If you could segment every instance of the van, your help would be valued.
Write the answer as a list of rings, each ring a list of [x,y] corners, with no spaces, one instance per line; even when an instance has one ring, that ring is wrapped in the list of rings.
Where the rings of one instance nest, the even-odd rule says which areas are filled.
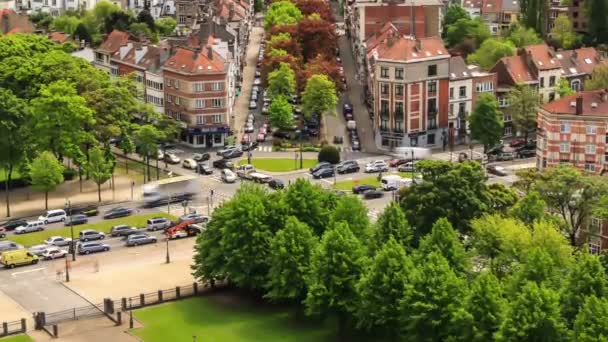
[[[412,180],[407,178],[403,178],[397,175],[388,175],[382,177],[381,182],[383,190],[388,191],[392,191],[401,189],[403,187],[411,185],[412,181]]]
[[[59,209],[55,210],[51,210],[47,211],[44,215],[39,216],[38,220],[44,222],[44,224],[52,223],[57,222],[62,222],[66,220],[66,212],[62,209]]]
[[[171,222],[170,220],[166,218],[159,217],[157,218],[152,218],[147,220],[147,230],[152,231],[158,230],[162,230],[170,227],[171,226]]]
[[[32,232],[43,231],[44,229],[44,222],[40,221],[30,221],[32,222],[27,222],[27,224],[19,227],[14,230],[15,234],[23,234]]]
[[[8,251],[0,253],[0,264],[8,268],[13,268],[17,266],[26,265],[37,264],[39,260],[38,256],[35,255],[29,251],[22,249],[18,250]]]
[[[0,252],[22,249],[24,247],[23,246],[12,241],[7,240],[5,241],[0,241]]]

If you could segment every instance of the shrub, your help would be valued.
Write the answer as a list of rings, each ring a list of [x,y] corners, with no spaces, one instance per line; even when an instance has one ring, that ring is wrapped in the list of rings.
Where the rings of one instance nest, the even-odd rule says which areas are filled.
[[[65,181],[73,180],[76,177],[77,173],[77,171],[73,169],[67,168],[63,171],[64,182]]]
[[[273,146],[276,147],[280,147],[282,146],[284,141],[281,139],[274,139],[272,143]]]
[[[321,149],[318,155],[318,161],[320,162],[324,162],[322,161],[328,162],[332,164],[336,164],[340,162],[340,153],[336,147],[328,145],[327,145],[322,148]]]

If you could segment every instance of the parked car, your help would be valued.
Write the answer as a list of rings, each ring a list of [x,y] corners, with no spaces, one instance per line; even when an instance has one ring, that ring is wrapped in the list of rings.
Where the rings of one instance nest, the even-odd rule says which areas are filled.
[[[261,72],[258,70],[256,70],[255,73],[255,78],[260,78],[261,76]]]
[[[356,140],[352,142],[352,146],[351,147],[353,151],[360,151],[361,149],[359,140]]]
[[[44,242],[46,245],[62,247],[63,246],[67,246],[71,244],[72,240],[71,238],[67,238],[59,236],[53,236],[51,237],[50,237],[46,240]]]
[[[264,142],[266,138],[265,134],[261,133],[258,133],[257,138],[256,136],[256,141],[259,142]]]
[[[354,186],[353,185],[352,192],[355,194],[360,194],[370,190],[375,190],[376,188],[375,186],[366,184],[362,184]]]
[[[510,161],[514,159],[515,157],[515,153],[513,152],[508,151],[504,151],[497,155],[497,160],[502,161]]]
[[[233,172],[229,169],[223,169],[221,172],[221,180],[225,183],[232,183],[236,182],[237,178],[237,177],[234,172]]]
[[[333,167],[329,168],[322,168],[317,171],[313,173],[313,178],[318,179],[333,177],[335,172]]]
[[[346,160],[348,161],[344,161],[337,165],[336,170],[339,173],[337,174],[355,173],[360,171],[360,167],[358,163],[356,161],[352,160]]]
[[[224,149],[220,150],[216,153],[218,156],[222,156],[225,153],[233,149],[236,149],[237,147],[233,145],[227,145],[229,146],[225,146]]]
[[[0,264],[7,268],[13,268],[17,266],[28,265],[32,265],[37,264],[39,260],[38,256],[37,256],[26,250],[11,250],[0,253]]]
[[[84,230],[79,233],[79,240],[87,242],[88,241],[98,240],[102,240],[105,239],[105,233],[96,231],[97,230],[86,229],[88,230]]]
[[[365,172],[368,173],[380,172],[384,172],[388,171],[389,168],[387,163],[381,160],[377,160],[375,161],[367,164],[365,168]]]
[[[507,173],[504,167],[499,166],[495,165],[488,165],[486,168],[487,172],[498,176],[506,176],[507,174]]]
[[[255,129],[253,125],[253,124],[246,125],[248,124],[246,124],[244,128],[244,132],[247,133],[253,133]]]
[[[388,163],[390,167],[397,167],[410,161],[411,161],[411,159],[397,158],[389,161],[389,163]]]
[[[85,224],[88,222],[88,218],[86,215],[82,214],[78,214],[67,217],[67,218],[64,223],[65,226],[76,225]]]
[[[111,230],[110,234],[112,237],[127,236],[133,234],[138,233],[138,229],[135,227],[130,226],[126,225],[116,225],[111,228]]]
[[[23,234],[33,232],[42,231],[45,229],[44,226],[44,222],[40,221],[28,221],[25,225],[18,227],[14,229],[15,234]]]
[[[512,140],[509,145],[511,147],[516,148],[521,146],[524,145],[525,141],[525,139],[514,139],[516,140]]]
[[[208,153],[197,153],[193,155],[192,159],[193,159],[198,162],[205,161],[209,160],[210,158],[210,154]]]
[[[163,230],[167,228],[171,227],[172,224],[170,220],[166,218],[162,217],[155,217],[157,218],[152,218],[147,220],[147,222],[146,229],[150,231]]]
[[[383,191],[375,190],[369,190],[363,193],[363,198],[366,199],[375,199],[380,198],[384,196],[384,192]]]
[[[284,139],[291,139],[291,133],[289,132],[278,130],[276,131],[274,131],[272,135],[273,135],[273,137]]]
[[[36,245],[29,248],[28,249],[29,252],[40,257],[41,256],[42,256],[47,249],[51,247],[45,244],[39,244],[41,245]]]
[[[253,151],[258,147],[259,143],[257,141],[253,141],[245,144],[242,144],[241,149],[243,151]]]
[[[40,255],[42,259],[47,260],[51,260],[61,258],[65,258],[68,253],[66,250],[60,249],[56,247],[52,247],[48,248]]]
[[[66,213],[63,209],[58,209],[56,210],[49,210],[44,214],[38,217],[38,220],[44,222],[44,224],[47,224],[57,222],[64,222],[67,216]]]
[[[83,205],[81,206],[76,206],[68,207],[64,208],[64,211],[69,215],[82,214],[87,216],[88,217],[96,216],[99,213],[98,208],[96,205]]]
[[[234,169],[234,165],[231,161],[224,159],[220,159],[213,161],[212,166],[213,164],[213,167],[221,169],[227,169],[231,170]]]
[[[251,110],[253,110],[257,109],[257,103],[254,101],[250,101],[249,104],[248,108]]]
[[[414,172],[416,164],[419,162],[417,161],[409,161],[399,166],[397,169],[400,172]]]
[[[213,170],[209,165],[208,163],[199,163],[198,166],[198,173],[201,174],[208,175],[213,174]]]
[[[1,228],[0,226],[0,238],[5,238],[6,236],[6,232],[7,232],[5,228]]]
[[[164,158],[164,154],[162,150],[157,150],[156,159],[159,160],[163,160]]]
[[[284,182],[278,179],[273,179],[268,182],[269,187],[276,190],[281,189],[283,189],[285,186]]]
[[[523,149],[517,152],[517,157],[520,158],[531,158],[536,156],[536,150],[534,149]]]
[[[103,216],[104,219],[110,219],[124,217],[130,216],[133,212],[133,209],[124,207],[115,207],[105,212]]]
[[[11,231],[18,227],[28,224],[26,223],[28,222],[24,219],[12,219],[10,220],[5,222],[1,227],[7,231]]]
[[[164,159],[167,163],[172,164],[179,164],[181,159],[174,154],[170,153],[166,153],[164,157]]]
[[[233,149],[233,150],[226,152],[223,156],[224,159],[231,159],[240,157],[243,155],[243,151],[240,149]]]
[[[197,165],[197,162],[193,159],[184,159],[182,163],[182,167],[186,169],[190,169],[192,170],[196,169]]]
[[[104,252],[109,251],[111,247],[107,244],[106,244],[99,242],[86,242],[84,243],[80,243],[77,248],[78,254],[82,255],[83,254],[87,255],[87,254],[99,252]]]
[[[328,162],[320,162],[318,163],[309,169],[310,173],[314,173],[322,169],[327,168],[332,168],[332,165]]]
[[[137,233],[138,234],[133,234],[128,236],[126,243],[126,246],[129,247],[141,245],[146,244],[155,243],[157,242],[157,238],[153,236],[151,236],[147,234],[143,234]]]
[[[185,215],[184,215],[179,218],[179,222],[191,221],[195,221],[192,223],[206,223],[210,220],[209,216],[204,215],[200,214],[193,213]]]

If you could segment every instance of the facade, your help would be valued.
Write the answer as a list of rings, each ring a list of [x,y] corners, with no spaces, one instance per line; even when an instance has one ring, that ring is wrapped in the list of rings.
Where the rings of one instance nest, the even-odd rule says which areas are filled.
[[[454,143],[466,143],[469,132],[467,119],[472,110],[473,90],[473,77],[463,58],[459,56],[450,57],[449,68],[449,99],[448,122],[448,127],[453,129],[451,133],[454,139]]]
[[[67,11],[74,11],[82,9],[87,10],[92,10],[98,2],[103,0],[17,0],[16,5],[19,10],[37,12],[35,11],[40,11],[48,13],[54,16],[58,16]],[[126,0],[107,0],[122,8],[126,8],[127,4]]]
[[[111,63],[111,58],[120,48],[128,43],[130,38],[128,33],[116,30],[113,30],[99,47],[95,51],[95,59],[93,63],[96,67],[107,72],[107,73],[115,76],[119,74],[117,66]]]
[[[547,25],[547,32],[550,32],[550,29],[553,28],[555,20],[559,14],[566,14],[569,18],[573,25],[573,29],[579,33],[583,34],[587,32],[587,20],[585,15],[584,4],[584,0],[575,0],[569,1],[569,5],[564,5],[561,1],[557,0],[551,0],[549,9]]]
[[[35,28],[33,24],[26,15],[19,14],[11,9],[6,8],[0,10],[0,33],[4,34],[19,33],[31,33],[35,32]]]
[[[418,39],[408,36],[391,35],[368,52],[369,87],[373,98],[374,125],[376,143],[379,148],[389,150],[399,146],[442,146],[443,141],[447,144],[450,57],[441,39],[437,37],[422,38]]]
[[[146,2],[149,2],[149,10],[151,15],[156,19],[157,19],[163,16],[175,16],[176,9],[174,0],[127,0],[127,7],[137,13],[144,9]]]
[[[232,109],[229,104],[233,95],[230,87],[233,64],[227,61],[210,46],[206,46],[201,49],[178,48],[175,54],[164,63],[163,71],[165,90],[165,110],[167,115],[182,122],[183,129],[181,139],[185,144],[200,147],[206,147],[223,146],[226,137],[229,133],[232,116]]]
[[[593,70],[598,64],[602,63],[602,57],[595,48],[590,47],[573,50],[557,51],[556,56],[562,66],[563,71],[561,76],[567,79],[572,89],[576,91],[584,90],[584,81],[589,78]]]
[[[199,7],[199,2],[190,0],[175,0],[175,15],[178,26],[182,26],[193,27],[195,25]]]

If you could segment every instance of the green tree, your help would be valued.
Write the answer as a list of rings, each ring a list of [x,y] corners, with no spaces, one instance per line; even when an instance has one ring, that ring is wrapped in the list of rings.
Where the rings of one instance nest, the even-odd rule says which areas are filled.
[[[533,191],[528,193],[516,203],[514,207],[510,210],[509,214],[513,217],[529,225],[544,219],[546,215],[545,211],[547,206],[545,202],[541,197],[539,193]]]
[[[399,203],[393,202],[388,205],[378,217],[373,237],[375,249],[378,250],[392,237],[397,242],[403,246],[409,246],[410,243],[413,237],[413,232],[406,219],[405,214],[398,204]]]
[[[338,164],[340,161],[340,153],[338,149],[334,146],[330,145],[326,145],[321,148],[321,149],[318,154],[317,158],[319,162],[328,162],[332,164]]]
[[[112,174],[113,165],[112,161],[107,160],[103,150],[96,146],[89,151],[89,160],[85,168],[90,178],[97,184],[98,194],[98,201],[101,202],[101,185],[110,179]]]
[[[520,3],[521,22],[525,27],[534,29],[537,32],[542,36],[545,36],[546,32],[546,18],[548,18],[549,5],[546,1],[538,0],[522,0]]]
[[[444,28],[443,32],[446,33],[449,26],[454,24],[460,19],[470,19],[470,15],[463,7],[458,4],[451,4],[447,9],[446,13],[443,19],[444,19],[443,24]]]
[[[148,24],[139,22],[135,22],[129,25],[129,31],[134,35],[140,38],[140,39],[145,38],[149,39],[153,42],[157,42],[158,40],[156,33],[149,28]]]
[[[158,152],[158,143],[162,138],[162,134],[154,126],[150,125],[143,125],[136,131],[135,135],[136,147],[137,153],[141,156],[144,161],[146,165],[146,172],[148,181],[151,181],[150,166],[150,157],[156,157]]]
[[[598,64],[593,70],[589,79],[585,80],[584,89],[587,90],[595,90],[608,88],[608,64]]]
[[[284,95],[277,95],[273,100],[270,105],[268,109],[269,121],[272,127],[278,127],[276,128],[287,130],[292,128],[294,123],[293,107],[288,100]]]
[[[122,10],[117,12],[113,12],[104,20],[103,24],[105,33],[110,33],[114,30],[124,31],[125,32],[129,30],[129,28],[134,21],[132,13],[123,12]]]
[[[430,233],[421,239],[418,251],[421,255],[426,255],[432,252],[436,252],[443,256],[448,261],[450,268],[459,273],[467,273],[470,269],[470,260],[461,241],[460,241],[457,233],[447,219],[441,218],[435,222]]]
[[[52,14],[45,12],[41,11],[37,11],[32,13],[29,17],[31,21],[35,24],[37,28],[48,30],[52,23],[54,19],[51,15]]]
[[[531,28],[526,28],[520,25],[514,25],[509,31],[506,37],[507,40],[513,43],[516,48],[522,48],[531,45],[540,44],[544,41],[540,38],[535,30]]]
[[[287,220],[285,227],[277,232],[270,242],[269,262],[270,266],[267,285],[268,291],[265,297],[275,300],[294,300],[298,301],[304,299],[306,295],[306,286],[304,277],[308,270],[310,263],[311,254],[315,249],[318,242],[311,229],[305,224],[300,222],[297,218],[290,216]]]
[[[569,81],[565,78],[560,78],[556,89],[558,94],[560,98],[574,94],[575,92],[570,86]]]
[[[89,31],[83,23],[79,23],[71,37],[79,43],[83,40],[88,43],[92,43],[93,42],[92,37]]]
[[[533,282],[528,282],[523,287],[521,291],[512,301],[500,328],[495,337],[498,342],[507,341],[511,342],[524,341],[563,341],[567,340],[567,330],[560,314],[559,299],[558,293],[541,285],[540,286]]]
[[[31,180],[33,187],[45,193],[45,209],[48,209],[48,193],[54,190],[57,186],[63,182],[63,166],[52,153],[45,151],[41,153],[32,161],[30,173]]]
[[[295,94],[296,88],[296,81],[295,72],[291,68],[289,64],[285,63],[280,63],[279,67],[268,74],[268,93],[269,97],[273,99],[278,96],[281,95],[285,97],[290,97]]]
[[[225,279],[228,275],[225,268],[226,262],[226,255],[221,244],[223,237],[223,228],[225,223],[233,219],[233,207],[230,201],[221,203],[219,207],[215,208],[212,214],[212,218],[209,222],[204,230],[198,235],[194,250],[193,264],[191,267],[193,276],[198,280],[203,281],[209,281],[213,287],[216,281]]]
[[[128,169],[129,160],[128,155],[135,152],[135,145],[132,138],[130,134],[124,133],[121,136],[120,143],[119,147],[125,156],[125,169],[127,174],[128,174],[129,167]]]
[[[480,17],[472,19],[470,18],[463,18],[459,19],[455,22],[447,27],[446,40],[448,46],[453,47],[464,42],[468,39],[472,39],[475,44],[475,48],[481,46],[483,42],[491,37],[491,34],[487,26]]]
[[[511,188],[499,183],[488,184],[488,193],[490,200],[490,206],[493,211],[500,212],[506,212],[514,206],[518,199],[518,194]]]
[[[536,183],[539,178],[540,174],[536,168],[525,169],[516,171],[515,176],[516,174],[517,181],[513,183],[513,187],[523,192],[523,193],[527,193],[532,190],[533,187]]]
[[[71,35],[74,33],[81,22],[77,17],[64,14],[58,17],[52,22],[51,27],[53,30],[63,32],[69,35]]]
[[[507,110],[511,112],[513,116],[513,120],[518,130],[523,131],[525,141],[527,144],[529,133],[530,131],[536,128],[536,120],[538,113],[538,108],[541,102],[540,94],[534,89],[525,85],[521,86],[517,86],[511,89],[508,94],[508,102],[509,104]]]
[[[467,63],[477,64],[485,69],[489,69],[496,64],[497,61],[503,57],[515,55],[516,48],[512,42],[494,38],[490,38],[483,41],[483,42],[477,51],[467,57]]]
[[[604,0],[590,0],[584,2],[584,13],[587,20],[587,33],[595,44],[604,43],[608,43],[608,22],[605,15],[608,11],[608,3]]]
[[[300,221],[306,224],[320,237],[329,225],[330,220],[335,203],[335,196],[317,185],[313,184],[307,180],[299,178],[294,182],[284,191],[284,195],[282,199],[283,204],[287,211],[286,215],[296,216]]]
[[[334,82],[329,79],[326,75],[318,75],[318,74],[310,77],[307,81],[305,89],[302,96],[302,111],[306,117],[310,117],[314,114],[323,114],[331,110],[335,109],[338,100],[336,92],[336,88]]]
[[[290,25],[297,24],[302,17],[302,13],[292,2],[285,0],[280,0],[272,3],[268,9],[264,18],[264,27],[267,31],[274,26],[286,25]]]
[[[177,23],[175,19],[171,17],[164,17],[156,20],[155,25],[157,28],[160,34],[164,36],[169,36],[174,32],[175,28],[177,25]]]
[[[264,5],[264,1],[262,0],[255,0],[254,5],[254,9],[255,13],[259,13],[259,12],[263,11]]]
[[[137,16],[137,22],[140,23],[145,23],[148,27],[150,31],[154,32],[157,30],[154,19],[150,13],[149,10],[145,9],[141,11],[140,11]]]
[[[499,104],[493,94],[489,93],[483,93],[478,98],[473,111],[469,117],[471,136],[482,143],[484,147],[484,152],[499,143],[503,135],[503,119],[502,114],[499,109]]]
[[[579,43],[580,39],[578,35],[574,31],[572,24],[570,20],[566,14],[559,14],[554,21],[554,26],[551,30],[550,35],[551,39],[555,42],[558,47],[566,49],[571,49],[575,47]]]
[[[358,238],[361,241],[363,245],[367,245],[371,235],[369,219],[367,215],[367,208],[359,197],[346,195],[338,198],[330,220],[330,225],[334,225],[341,222],[345,222],[351,230],[354,236]]]
[[[346,330],[349,318],[357,309],[357,304],[355,300],[357,294],[356,285],[364,269],[365,259],[365,250],[360,241],[354,236],[346,223],[342,222],[335,225],[324,233],[319,245],[313,253],[309,270],[306,280],[308,291],[307,296],[304,302],[307,314],[325,317],[329,315],[336,315],[338,319],[339,331],[342,335]]]
[[[402,245],[391,236],[387,242],[381,246],[362,275],[356,287],[358,295],[356,315],[358,327],[368,330],[381,330],[394,338],[398,336],[403,323],[400,318],[401,314],[401,300],[412,292],[413,288],[411,280],[412,274],[415,270],[412,261],[408,258]]]
[[[90,128],[94,131],[96,139],[104,144],[108,144],[111,138],[121,137],[131,124],[130,122],[135,114],[143,113],[139,109],[135,94],[130,88],[132,85],[129,80],[123,79],[121,76],[118,81],[101,88],[96,89],[85,93],[85,95],[88,107],[95,112],[96,125]]]
[[[584,305],[581,308],[574,323],[572,338],[573,341],[582,342],[604,342],[608,341],[608,325],[606,325],[606,321],[608,318],[608,300],[604,299],[600,299],[594,296],[591,296],[586,298]]]

